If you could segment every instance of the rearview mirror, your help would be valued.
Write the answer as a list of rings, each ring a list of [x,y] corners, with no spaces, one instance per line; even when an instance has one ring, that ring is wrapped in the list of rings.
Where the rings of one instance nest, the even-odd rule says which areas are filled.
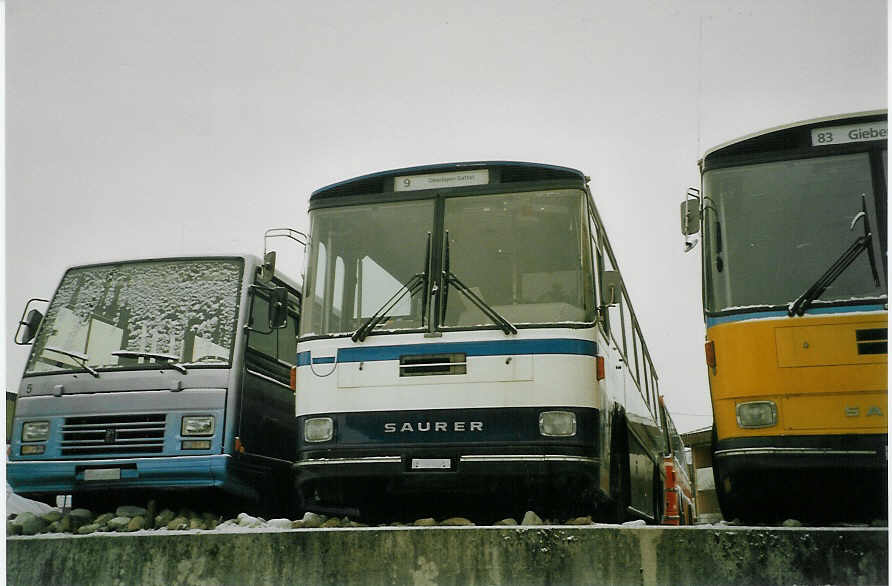
[[[685,236],[696,234],[700,231],[700,217],[699,200],[689,198],[681,203],[680,215],[681,217],[681,232]]]
[[[48,302],[48,300],[36,298],[32,298],[27,302],[14,337],[14,342],[18,345],[28,345],[35,337],[44,316],[38,309],[30,309],[33,302]]]
[[[285,327],[287,320],[287,297],[288,293],[286,287],[275,287],[269,291],[269,327],[272,329],[277,329]]]
[[[622,280],[619,272],[614,270],[606,270],[602,272],[601,289],[602,305],[614,305],[619,302],[622,286]]]
[[[269,283],[272,279],[275,273],[276,255],[276,251],[269,251],[264,254],[263,263],[260,268],[259,281],[263,283]]]

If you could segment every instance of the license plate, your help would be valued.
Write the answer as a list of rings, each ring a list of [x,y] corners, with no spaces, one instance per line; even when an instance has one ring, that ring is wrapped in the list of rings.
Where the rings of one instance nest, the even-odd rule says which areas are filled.
[[[84,470],[84,481],[97,481],[120,480],[121,476],[121,470],[118,468],[109,468],[105,469],[88,469]]]
[[[423,459],[420,458],[416,459],[412,459],[411,465],[412,469],[451,469],[451,461],[449,458],[429,459]]]

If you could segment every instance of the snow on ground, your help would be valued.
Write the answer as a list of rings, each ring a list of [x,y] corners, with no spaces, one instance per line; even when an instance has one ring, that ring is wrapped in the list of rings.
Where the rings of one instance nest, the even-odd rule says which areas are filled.
[[[7,482],[6,489],[6,515],[29,512],[40,515],[56,509],[50,505],[40,502],[31,500],[14,493],[10,485]]]

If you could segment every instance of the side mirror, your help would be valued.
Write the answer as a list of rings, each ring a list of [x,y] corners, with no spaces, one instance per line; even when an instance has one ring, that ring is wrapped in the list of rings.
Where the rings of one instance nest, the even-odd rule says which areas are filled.
[[[622,287],[622,280],[618,271],[614,270],[606,270],[602,272],[601,289],[602,305],[616,305],[619,301]]]
[[[287,297],[288,293],[286,287],[276,287],[270,290],[269,301],[269,315],[268,313],[269,327],[272,329],[277,329],[285,327],[287,320]]]
[[[44,316],[39,310],[30,308],[33,302],[49,302],[44,299],[32,298],[27,302],[14,337],[14,342],[18,345],[28,345],[34,339]]]
[[[263,264],[261,265],[260,270],[259,281],[263,283],[269,283],[272,279],[275,273],[276,255],[276,251],[269,251],[264,254]]]
[[[698,200],[688,198],[681,203],[680,215],[681,217],[681,229],[683,236],[688,236],[696,234],[700,231],[701,218]]]

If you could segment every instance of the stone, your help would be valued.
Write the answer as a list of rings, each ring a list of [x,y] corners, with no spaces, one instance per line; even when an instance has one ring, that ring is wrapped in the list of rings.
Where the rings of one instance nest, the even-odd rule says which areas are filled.
[[[518,525],[517,521],[515,519],[511,518],[505,518],[494,523],[495,526],[514,526]]]
[[[873,527],[887,527],[888,525],[887,521],[883,519],[876,519],[871,521],[870,526]]]
[[[107,527],[112,531],[119,531],[127,527],[130,522],[130,517],[122,516],[117,516],[107,521]]]
[[[58,521],[59,525],[59,532],[70,533],[76,528],[74,524],[74,518],[69,514]]]
[[[166,524],[167,530],[183,530],[189,528],[189,520],[184,517],[178,516]]]
[[[103,526],[107,525],[109,521],[116,516],[112,513],[105,513],[98,516],[93,522],[98,525]]]
[[[627,527],[645,527],[647,523],[643,520],[639,519],[640,520],[635,520],[623,522],[620,526]]]
[[[132,518],[138,516],[142,516],[144,517],[147,513],[147,509],[142,507],[126,505],[123,505],[116,508],[116,516],[121,517],[128,517]]]
[[[332,517],[326,520],[321,526],[323,528],[336,528],[341,526],[341,521],[337,518]]]
[[[799,521],[795,519],[786,519],[782,524],[783,527],[801,527],[802,523]]]
[[[305,528],[316,528],[321,527],[323,523],[327,520],[326,516],[310,512],[306,512],[302,520],[302,526]]]
[[[445,520],[440,523],[441,526],[472,526],[475,524],[473,522],[465,518],[461,517],[453,517]]]
[[[129,532],[141,530],[146,528],[146,518],[142,516],[136,516],[131,519],[126,528],[121,530],[124,531]]]
[[[567,520],[565,524],[568,525],[589,525],[593,523],[592,516],[584,516],[582,517],[578,517],[571,519]]]
[[[191,517],[189,520],[189,529],[192,530],[197,529],[202,530],[206,528],[204,519],[197,517]]]
[[[237,518],[238,520],[238,525],[242,527],[252,528],[256,528],[263,527],[264,523],[262,519],[257,517],[254,517],[245,513],[240,513]]]
[[[59,521],[52,521],[46,528],[46,532],[51,533],[59,533],[61,532],[59,528]]]
[[[165,526],[176,517],[175,513],[169,509],[164,509],[155,517],[155,521],[154,525],[159,528]]]
[[[91,534],[99,530],[100,527],[101,526],[95,523],[84,525],[77,529],[77,533],[81,535]]]
[[[43,520],[50,524],[59,521],[63,516],[61,512],[57,510],[53,510],[45,513],[40,516]]]
[[[284,529],[291,529],[292,525],[291,520],[283,518],[278,518],[274,519],[270,519],[267,523],[267,527],[271,528]]]
[[[301,518],[301,520],[296,520],[291,522],[291,528],[294,529],[304,528],[304,522]]]
[[[213,530],[221,523],[221,519],[209,513],[205,513],[201,516],[204,523],[204,528],[208,530]]]
[[[11,520],[7,520],[7,536],[14,535],[21,535],[22,531],[21,525],[16,524]]]
[[[535,512],[531,511],[527,511],[524,516],[521,525],[527,526],[532,525],[543,525],[543,521]]]
[[[424,518],[418,519],[412,524],[415,526],[423,526],[421,527],[430,526],[436,526],[437,524],[436,520],[432,518],[428,517],[429,518]]]
[[[15,521],[21,528],[23,535],[36,535],[44,531],[48,525],[43,519],[32,514],[25,513],[19,516]]]
[[[92,512],[86,509],[72,509],[65,518],[70,518],[71,528],[73,531],[82,526],[93,522],[94,516]]]

